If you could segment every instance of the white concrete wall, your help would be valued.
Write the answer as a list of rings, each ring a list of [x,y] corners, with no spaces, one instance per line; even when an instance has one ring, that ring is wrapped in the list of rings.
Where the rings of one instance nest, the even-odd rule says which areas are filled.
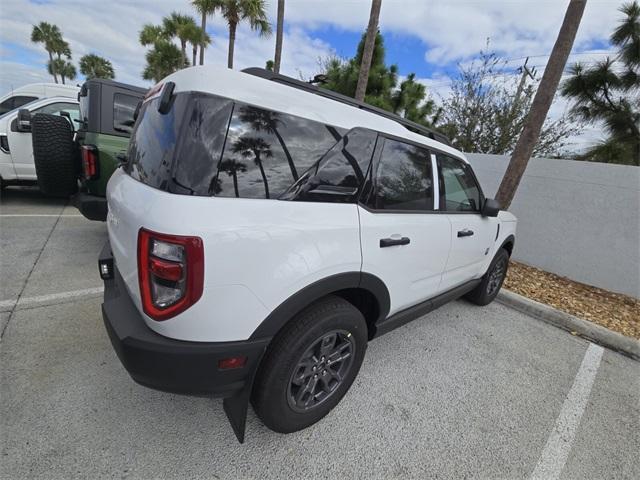
[[[514,258],[527,264],[588,284],[640,298],[640,167],[564,160],[531,159],[510,209],[519,219]],[[501,155],[467,154],[486,196],[494,197],[510,157]]]

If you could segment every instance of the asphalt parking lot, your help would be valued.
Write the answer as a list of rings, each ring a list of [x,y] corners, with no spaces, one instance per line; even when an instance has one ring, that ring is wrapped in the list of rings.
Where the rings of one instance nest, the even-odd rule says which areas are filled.
[[[250,411],[245,445],[238,444],[225,417],[220,400],[179,396],[154,391],[134,384],[120,364],[108,340],[100,315],[100,280],[97,273],[96,258],[106,238],[106,225],[86,220],[67,202],[43,198],[34,189],[6,189],[0,204],[1,277],[0,292],[0,404],[2,453],[0,471],[2,478],[400,478],[640,478],[640,364],[497,303],[481,308],[458,300],[371,343],[359,377],[343,401],[326,419],[306,430],[288,436],[271,432]]]

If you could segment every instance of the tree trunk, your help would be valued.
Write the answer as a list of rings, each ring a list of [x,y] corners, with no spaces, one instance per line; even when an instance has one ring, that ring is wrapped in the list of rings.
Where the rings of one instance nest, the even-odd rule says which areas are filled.
[[[235,169],[234,170],[232,174],[234,189],[235,194],[236,198],[239,198],[239,190],[238,186],[237,173]]]
[[[234,45],[235,47],[236,29],[237,25],[233,23],[229,23],[229,34],[228,57],[228,68],[233,70]]]
[[[274,67],[273,71],[276,73],[280,73],[281,58],[283,38],[283,30],[284,16],[285,0],[278,0],[277,18],[276,39],[276,43],[274,61]]]
[[[186,46],[186,41],[181,39],[180,41],[181,45],[182,63],[181,69],[185,67],[188,61],[187,59]]]
[[[378,26],[378,22],[381,6],[381,0],[372,0],[372,3],[363,52],[355,95],[355,100],[363,101],[365,96],[368,80],[371,63],[374,49]]]
[[[52,74],[54,78],[55,83],[58,84],[58,79],[56,74],[55,67],[53,63],[53,59],[52,52],[50,51],[48,51],[50,62]]]
[[[288,162],[293,178],[297,181],[299,177],[294,163],[290,153],[281,135],[278,130],[274,127],[273,132],[276,136],[284,152]]]
[[[200,47],[199,64],[202,65],[204,64],[204,53],[205,47],[206,46],[202,45]],[[202,31],[206,33],[206,15],[203,11],[201,21],[201,25]],[[194,64],[195,66],[195,61]]]
[[[192,47],[192,65],[194,66],[196,65],[197,57],[197,45],[194,44]],[[202,45],[201,48],[203,48]]]
[[[265,198],[268,199],[270,198],[270,194],[269,191],[267,178],[260,158],[260,154],[255,152],[254,151],[255,158],[255,162],[259,167],[265,188]]]
[[[551,105],[573,44],[586,4],[586,0],[570,0],[564,19],[541,80],[517,143],[512,154],[511,159],[497,193],[496,198],[505,210],[509,208],[526,167],[536,144],[549,109]]]

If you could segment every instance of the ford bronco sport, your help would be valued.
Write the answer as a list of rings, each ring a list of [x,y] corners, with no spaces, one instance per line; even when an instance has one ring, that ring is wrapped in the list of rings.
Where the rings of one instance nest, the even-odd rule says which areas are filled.
[[[82,214],[90,220],[106,220],[107,207],[106,194],[107,181],[119,163],[118,156],[126,153],[137,107],[147,89],[103,79],[91,79],[84,83],[78,95],[81,116],[77,121],[77,132],[73,125],[54,115],[36,114],[31,121],[33,133],[33,151],[39,187],[43,193],[54,196],[66,197],[75,194],[74,202]]]
[[[109,242],[99,257],[99,269],[105,284],[103,315],[111,343],[133,380],[154,389],[225,397],[222,405],[239,440],[243,441],[249,400],[263,423],[277,432],[292,432],[307,427],[325,416],[347,392],[362,365],[368,341],[463,295],[481,306],[493,301],[503,282],[514,242],[516,219],[485,196],[463,154],[447,145],[444,138],[402,118],[290,78],[257,69],[242,72],[202,65],[176,72],[152,89],[145,99],[132,134],[126,164],[115,171],[107,186]]]

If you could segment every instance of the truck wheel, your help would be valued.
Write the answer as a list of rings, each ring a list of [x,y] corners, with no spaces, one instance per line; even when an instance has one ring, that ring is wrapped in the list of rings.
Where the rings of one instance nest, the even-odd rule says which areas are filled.
[[[41,191],[46,195],[58,197],[67,197],[77,192],[77,176],[78,154],[73,141],[73,132],[67,119],[61,116],[46,114],[35,114],[32,119],[32,138],[33,152],[38,184]]]
[[[501,248],[497,253],[491,263],[480,284],[473,290],[464,297],[478,305],[483,306],[492,302],[497,295],[506,277],[509,260],[509,254],[505,249]]]
[[[319,421],[335,407],[350,388],[361,366],[367,346],[367,326],[361,312],[348,302],[336,296],[327,296],[300,312],[288,326],[276,336],[267,351],[257,374],[252,394],[252,403],[257,414],[268,428],[278,432],[289,433],[303,429]]]

